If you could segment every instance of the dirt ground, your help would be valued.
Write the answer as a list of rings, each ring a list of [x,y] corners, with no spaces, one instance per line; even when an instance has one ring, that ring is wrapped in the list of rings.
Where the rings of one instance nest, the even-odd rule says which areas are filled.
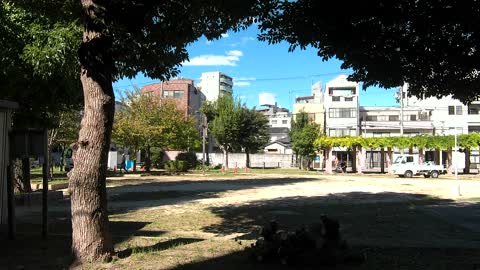
[[[243,253],[245,245],[253,242],[257,228],[274,218],[287,228],[294,228],[317,220],[322,212],[339,220],[346,238],[355,247],[365,247],[370,258],[364,266],[344,269],[406,269],[474,269],[479,264],[480,230],[480,181],[473,179],[454,180],[448,179],[399,178],[374,175],[329,175],[243,174],[245,175],[207,176],[196,175],[174,176],[113,177],[107,180],[111,229],[117,251],[129,254],[109,264],[83,266],[88,269],[226,269],[225,265],[232,269],[265,269],[248,261]],[[31,258],[18,257],[20,253],[25,251],[22,243],[33,237],[32,227],[40,224],[40,209],[38,204],[16,208],[19,237],[15,248],[7,249],[7,264],[0,258],[0,266],[9,265],[8,269],[60,269],[68,267],[68,260],[59,258],[48,263],[40,263],[37,257],[46,252],[45,247],[29,250]],[[68,250],[70,230],[69,215],[69,201],[67,199],[50,204],[50,229],[52,250]],[[232,239],[243,238],[243,246]],[[438,260],[439,255],[446,259]]]

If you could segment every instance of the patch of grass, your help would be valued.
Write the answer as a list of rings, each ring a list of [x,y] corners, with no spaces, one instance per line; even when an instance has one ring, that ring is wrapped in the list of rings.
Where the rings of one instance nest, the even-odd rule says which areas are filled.
[[[55,184],[61,184],[68,183],[68,179],[66,178],[61,178],[57,179],[54,179],[47,182],[52,185]],[[42,179],[34,178],[36,179],[32,179],[31,182],[33,184],[39,184],[43,183],[43,179]]]

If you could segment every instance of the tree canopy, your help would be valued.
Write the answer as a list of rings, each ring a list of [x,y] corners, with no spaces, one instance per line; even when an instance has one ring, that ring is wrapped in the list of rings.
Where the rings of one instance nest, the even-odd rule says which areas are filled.
[[[269,121],[266,116],[256,110],[255,108],[249,109],[245,107],[241,107],[241,114],[239,126],[240,126],[239,142],[240,146],[245,152],[247,156],[246,165],[248,167],[250,167],[250,161],[249,154],[254,153],[260,150],[266,146],[270,139]]]
[[[6,99],[18,102],[20,106],[14,113],[14,126],[19,127],[29,126],[55,128],[60,113],[72,110],[79,110],[82,104],[82,99],[77,52],[78,47],[80,46],[81,28],[78,20],[72,19],[65,21],[58,18],[54,19],[43,16],[38,16],[26,9],[19,3],[8,1],[1,1],[0,8],[0,64],[0,99]]]
[[[275,9],[269,12],[260,25],[262,32],[259,39],[274,43],[285,41],[290,43],[290,51],[312,47],[318,49],[318,55],[324,60],[336,58],[343,62],[341,68],[353,70],[350,80],[363,82],[363,88],[375,85],[387,88],[398,87],[405,82],[409,84],[409,93],[419,97],[442,96],[450,95],[465,102],[470,102],[480,97],[480,16],[480,2],[473,0],[438,1],[434,0],[416,1],[412,0],[406,1],[377,0],[368,2],[358,1],[350,2],[346,7],[344,2],[336,1],[325,2],[313,0],[299,0],[297,1],[279,1]]]
[[[200,144],[198,131],[195,127],[195,120],[190,116],[185,115],[185,112],[179,110],[175,102],[170,100],[163,100],[156,96],[142,95],[138,90],[128,94],[122,103],[124,107],[116,113],[112,137],[113,141],[134,151],[143,149],[146,153],[147,171],[150,167],[150,147],[158,147],[165,150],[169,149],[182,150],[189,148],[198,148]]]
[[[317,124],[309,120],[308,114],[304,112],[299,112],[292,123],[292,127],[289,133],[291,139],[293,151],[302,158],[311,159],[315,156],[315,141],[320,134],[320,126]],[[301,164],[301,168],[303,168],[303,161]]]

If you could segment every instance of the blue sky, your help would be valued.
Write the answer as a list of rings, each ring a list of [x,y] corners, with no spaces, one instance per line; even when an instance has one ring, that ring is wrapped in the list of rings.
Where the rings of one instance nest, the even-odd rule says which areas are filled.
[[[291,109],[296,96],[310,95],[310,88],[312,84],[321,81],[323,85],[330,80],[341,74],[349,74],[349,71],[340,69],[341,62],[335,59],[323,62],[314,49],[299,50],[289,53],[287,43],[272,45],[256,40],[258,30],[254,26],[244,31],[225,33],[221,39],[212,41],[202,38],[187,47],[191,59],[180,68],[181,72],[178,77],[189,78],[198,82],[202,72],[220,71],[234,78],[235,84],[233,89],[234,95],[240,98],[249,107],[258,106],[258,97],[260,93],[273,93],[279,106]],[[395,89],[386,89],[371,87],[365,91],[361,91],[360,102],[361,106],[385,106],[396,105],[393,93]],[[159,81],[139,75],[132,80],[124,79],[114,83],[114,90],[119,91],[131,89],[135,86],[141,87]]]

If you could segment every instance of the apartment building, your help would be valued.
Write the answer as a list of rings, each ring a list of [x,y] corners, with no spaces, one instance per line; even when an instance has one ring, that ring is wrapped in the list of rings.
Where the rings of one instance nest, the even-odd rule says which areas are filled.
[[[192,79],[175,79],[168,81],[162,82],[145,86],[141,90],[141,94],[158,96],[163,99],[173,100],[177,104],[177,108],[183,112],[184,112],[185,116],[190,115],[194,115],[199,110],[202,103],[205,98],[201,92],[197,90]]]
[[[360,135],[359,128],[359,83],[348,81],[346,75],[339,75],[338,77],[326,83],[324,95],[325,119],[325,131],[328,136],[338,137],[341,136],[356,136]]]
[[[197,85],[198,89],[202,92],[205,97],[207,101],[214,101],[218,99],[218,97],[225,95],[232,96],[233,94],[233,79],[229,76],[223,73],[219,72],[206,72],[201,75],[200,81]]]
[[[324,96],[322,90],[322,86],[320,82],[318,82],[311,86],[311,96],[305,96],[297,97],[293,106],[293,117],[295,118],[298,114],[303,112],[307,113],[310,120],[321,126],[321,130],[325,130],[325,119]]]

